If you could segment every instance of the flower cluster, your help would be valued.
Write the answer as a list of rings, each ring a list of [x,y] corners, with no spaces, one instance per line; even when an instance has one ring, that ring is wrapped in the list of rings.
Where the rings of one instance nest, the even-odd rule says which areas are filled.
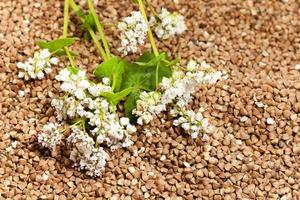
[[[152,16],[150,18],[150,26],[153,27],[156,34],[158,38],[165,39],[167,39],[176,35],[177,34],[182,34],[186,29],[186,27],[183,16],[177,13],[170,13],[167,9],[163,8],[160,14],[156,17]]]
[[[199,109],[198,113],[192,110],[186,110],[183,106],[183,108],[177,106],[176,109],[171,110],[170,112],[172,116],[177,118],[173,121],[173,125],[178,126],[180,126],[187,134],[191,135],[191,137],[195,139],[196,138],[203,133],[211,133],[213,129],[213,126],[209,125],[208,120],[209,119],[204,118],[202,114],[203,110],[205,109]]]
[[[42,146],[50,149],[53,151],[55,151],[57,146],[61,144],[62,143],[63,135],[60,131],[60,125],[56,123],[48,123],[43,127],[42,131],[38,137],[38,141]]]
[[[200,130],[207,132],[211,129],[206,118],[205,120],[200,112],[196,113],[193,111],[185,109],[193,99],[193,95],[201,84],[212,84],[217,82],[221,77],[222,73],[218,71],[214,71],[207,63],[203,62],[199,64],[192,60],[188,64],[185,70],[176,69],[173,73],[173,77],[169,78],[163,78],[158,91],[148,93],[144,92],[140,95],[140,99],[137,102],[137,106],[132,113],[138,117],[138,123],[142,125],[148,123],[160,113],[169,109],[171,115],[177,119],[174,121],[174,125],[183,127],[182,128],[194,138]]]
[[[135,126],[131,125],[129,119],[124,117],[119,118],[116,106],[109,103],[105,98],[101,97],[101,93],[111,91],[111,87],[108,85],[109,81],[105,77],[101,83],[96,84],[88,80],[85,75],[85,71],[79,70],[75,72],[69,69],[63,69],[55,79],[62,81],[61,88],[67,94],[60,99],[52,99],[52,105],[56,111],[57,120],[62,121],[76,121],[71,126],[71,135],[67,137],[68,145],[72,148],[71,159],[79,169],[85,169],[88,175],[94,176],[98,176],[104,167],[109,156],[107,150],[113,151],[118,148],[131,146],[133,143],[130,138],[132,133],[136,132]],[[63,133],[59,130],[57,126],[50,125],[45,125],[43,132],[39,137],[39,142],[44,146],[52,149],[56,141],[61,141],[63,137]]]
[[[145,92],[145,91],[140,94],[139,99],[137,102],[137,106],[136,109],[133,110],[133,114],[139,117],[137,121],[137,123],[141,125],[146,124],[148,124],[154,117],[155,116],[162,112],[166,110],[166,105],[161,103],[161,98],[162,94],[159,92],[154,91],[150,92]]]
[[[122,22],[119,22],[118,27],[119,30],[121,30],[121,46],[119,49],[119,51],[126,55],[131,52],[137,52],[138,48],[138,45],[143,45],[145,42],[148,26],[146,21],[143,17],[141,13],[142,12],[135,11],[131,13],[131,16],[127,17],[124,18]]]
[[[78,168],[82,170],[86,170],[86,174],[90,176],[97,176],[101,175],[101,171],[105,168],[106,162],[109,157],[109,156],[105,150],[101,147],[95,147],[95,143],[92,137],[91,137],[86,133],[80,129],[76,127],[72,128],[72,132],[70,136],[69,136],[67,140],[69,145],[73,147],[71,153],[70,158],[75,164]]]
[[[23,62],[18,62],[17,65],[18,68],[24,70],[21,72],[19,72],[18,77],[26,79],[24,80],[35,79],[37,78],[40,79],[44,78],[45,74],[47,74],[51,73],[52,69],[51,70],[51,65],[57,65],[59,60],[55,57],[51,57],[51,54],[48,49],[44,49],[39,52],[35,53],[33,58],[30,57],[27,62],[21,63]]]

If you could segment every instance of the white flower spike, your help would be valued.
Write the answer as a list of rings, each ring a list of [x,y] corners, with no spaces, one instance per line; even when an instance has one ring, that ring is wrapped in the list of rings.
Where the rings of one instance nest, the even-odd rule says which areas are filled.
[[[150,23],[151,27],[153,27],[156,34],[158,38],[165,39],[167,39],[176,35],[182,34],[186,30],[186,26],[184,21],[184,17],[182,15],[175,13],[170,13],[167,9],[163,8],[161,12],[157,17],[158,17],[158,19],[153,16],[150,17]]]
[[[121,32],[121,46],[118,50],[124,54],[125,56],[129,53],[133,53],[137,52],[138,48],[138,45],[142,45],[145,43],[148,26],[147,23],[140,12],[137,11],[133,11],[130,16],[123,19],[123,21],[118,23],[118,28]]]
[[[20,72],[19,71],[18,77],[20,78],[24,78],[25,80],[36,79],[42,79],[46,76],[44,75],[52,72],[51,65],[57,65],[59,60],[55,57],[51,57],[51,54],[48,49],[44,49],[39,52],[35,53],[33,58],[29,58],[27,62],[21,63],[23,62],[18,62],[17,65],[18,68],[24,70]]]

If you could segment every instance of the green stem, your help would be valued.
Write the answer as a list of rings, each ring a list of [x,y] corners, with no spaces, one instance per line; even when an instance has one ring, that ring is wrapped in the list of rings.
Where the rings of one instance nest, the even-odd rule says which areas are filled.
[[[147,0],[146,1],[146,3],[150,9],[150,10],[155,17],[158,17],[158,14],[153,7],[151,3]]]
[[[70,4],[71,9],[72,8],[75,13],[77,13],[80,9],[74,1],[75,0],[70,0],[69,2]]]
[[[96,13],[92,0],[88,0],[88,4],[89,8],[94,20],[101,39],[107,56],[109,58],[111,57],[108,43],[104,34],[103,28]]]
[[[90,28],[89,26],[88,31],[92,38],[100,54],[104,61],[106,61],[108,59],[106,54],[102,46],[99,42],[94,31],[93,31],[91,27]],[[80,9],[74,1],[75,0],[69,0],[70,4],[70,6],[75,13],[78,13],[76,12],[80,11]],[[82,22],[84,22],[84,18],[83,20],[81,16],[80,18]]]
[[[63,34],[63,38],[66,38],[68,34],[68,30],[69,14],[69,0],[65,0],[64,5],[64,21]]]
[[[69,0],[65,0],[64,5],[64,19],[63,36],[61,37],[66,38],[67,38],[68,34],[68,30],[69,18]],[[68,47],[65,47],[64,49],[67,55],[69,60],[72,67],[75,67],[75,63],[73,58],[70,52]]]
[[[159,83],[158,77],[159,75],[159,68],[160,62],[158,62],[156,66],[156,89]]]
[[[76,68],[76,66],[73,58],[70,52],[68,47],[66,47],[64,48],[68,58],[72,67],[75,68]]]
[[[117,80],[115,75],[113,75],[112,86],[112,91],[114,91],[114,88],[115,90]]]
[[[139,8],[142,14],[148,25],[148,31],[147,29],[149,40],[150,41],[153,51],[154,55],[157,56],[159,55],[158,49],[157,49],[153,35],[150,27],[149,24],[146,12],[145,11],[145,10],[142,0],[138,0]]]
[[[88,30],[98,50],[100,54],[104,61],[107,61],[108,60],[107,56],[100,43],[98,40],[96,35],[92,29],[92,28],[89,27]]]
[[[75,122],[75,123],[68,127],[72,127],[71,128],[76,126],[81,123],[82,123],[82,120],[81,119]]]
[[[81,119],[82,123],[82,127],[85,134],[87,134],[85,122],[85,118],[83,118]]]
[[[148,92],[151,92],[151,90],[145,87],[141,86],[135,86],[137,87],[133,87],[137,90],[141,89],[146,91]]]

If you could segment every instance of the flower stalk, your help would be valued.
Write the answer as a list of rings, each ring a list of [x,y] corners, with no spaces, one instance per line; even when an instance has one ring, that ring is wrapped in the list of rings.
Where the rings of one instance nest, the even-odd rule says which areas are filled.
[[[151,43],[152,49],[155,56],[158,56],[159,54],[154,38],[150,27],[149,24],[148,18],[143,4],[142,0],[138,0],[139,8],[144,18],[148,25],[148,29],[147,31],[150,43]]]
[[[65,0],[64,5],[64,21],[63,32],[63,36],[61,37],[66,38],[67,38],[68,34],[69,15],[69,0]],[[75,63],[73,58],[70,52],[68,47],[64,47],[64,49],[70,62],[71,66],[75,68]]]
[[[107,61],[109,57],[107,55],[102,46],[98,40],[96,35],[92,28],[90,26],[88,29],[89,34],[91,35],[92,39],[94,42],[100,54],[100,55],[104,61]],[[76,12],[80,11],[80,9],[74,1],[75,0],[69,0],[70,2],[70,6],[75,13],[78,13]],[[85,21],[81,18],[80,18],[83,23]]]
[[[98,31],[102,42],[107,56],[109,58],[111,57],[108,43],[104,34],[103,28],[98,18],[94,7],[93,4],[92,0],[88,0],[88,3],[89,9],[92,15],[96,25],[96,27]]]
[[[158,14],[153,7],[151,3],[147,0],[146,1],[146,6],[148,6],[149,7],[152,14],[156,17],[158,17]]]

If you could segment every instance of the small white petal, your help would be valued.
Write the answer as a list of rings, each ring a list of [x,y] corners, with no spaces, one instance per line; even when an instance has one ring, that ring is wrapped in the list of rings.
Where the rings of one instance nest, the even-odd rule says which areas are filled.
[[[109,78],[105,77],[102,79],[103,84],[108,85],[109,85],[110,81]]]
[[[50,59],[50,63],[56,65],[58,64],[58,58],[54,57],[53,57]]]
[[[129,123],[129,118],[123,117],[120,119],[120,124],[123,126],[127,126]]]

